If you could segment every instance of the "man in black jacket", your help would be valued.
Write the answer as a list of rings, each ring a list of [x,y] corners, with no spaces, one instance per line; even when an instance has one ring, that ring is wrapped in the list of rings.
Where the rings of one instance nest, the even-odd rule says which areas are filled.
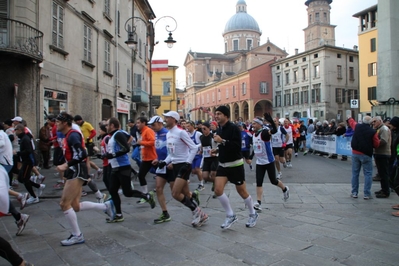
[[[252,227],[256,225],[256,222],[259,216],[255,211],[253,207],[253,202],[251,197],[246,190],[244,164],[241,152],[241,133],[237,126],[229,120],[230,116],[230,110],[225,106],[219,106],[215,112],[215,119],[218,123],[219,127],[214,137],[214,141],[219,144],[218,149],[212,149],[213,154],[219,153],[219,163],[215,180],[215,195],[217,196],[226,212],[226,217],[225,221],[221,226],[222,229],[226,229],[231,227],[231,225],[237,221],[237,217],[231,207],[228,196],[224,192],[224,188],[228,181],[235,184],[237,191],[244,201],[249,211],[249,219],[245,227]]]

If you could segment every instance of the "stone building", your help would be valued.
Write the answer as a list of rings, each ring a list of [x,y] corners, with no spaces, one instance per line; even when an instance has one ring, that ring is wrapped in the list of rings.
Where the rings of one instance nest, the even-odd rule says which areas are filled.
[[[0,65],[1,80],[0,89],[2,91],[0,115],[1,120],[18,115],[27,120],[29,126],[35,133],[43,125],[46,116],[64,111],[81,115],[85,120],[95,124],[105,118],[117,116],[125,126],[127,119],[148,110],[149,78],[149,66],[151,41],[149,36],[153,35],[151,20],[156,17],[147,0],[104,1],[60,0],[41,1],[37,0],[0,0],[0,54],[2,58]],[[128,38],[127,30],[136,31],[137,49],[133,51],[124,43]],[[137,110],[131,110],[133,97],[138,101]],[[133,16],[141,18],[128,21]]]
[[[325,120],[336,119],[340,121],[345,121],[347,112],[354,117],[359,113],[358,108],[351,108],[351,100],[359,98],[359,83],[358,56],[357,45],[350,49],[335,46],[335,26],[330,24],[330,5],[333,0],[307,0],[308,26],[304,29],[305,51],[301,53],[296,51],[295,55],[285,58],[279,59],[272,65],[274,106],[273,111],[277,117],[309,117]]]
[[[209,119],[211,114],[220,104],[230,107],[232,119],[234,120],[240,117],[246,120],[251,119],[256,115],[261,115],[267,111],[272,112],[272,79],[270,65],[278,59],[284,58],[289,54],[268,40],[262,45],[260,39],[261,31],[255,19],[247,13],[247,6],[245,0],[239,0],[236,5],[236,13],[226,23],[223,33],[225,53],[221,54],[189,51],[186,57],[184,65],[186,70],[186,92],[184,97],[185,109],[183,113],[191,120],[204,119]]]

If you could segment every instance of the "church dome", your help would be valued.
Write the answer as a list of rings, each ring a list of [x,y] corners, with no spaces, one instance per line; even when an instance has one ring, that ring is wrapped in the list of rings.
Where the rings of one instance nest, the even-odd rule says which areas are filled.
[[[243,30],[251,30],[256,31],[260,33],[260,30],[258,24],[254,18],[248,14],[247,13],[246,6],[247,6],[245,1],[243,0],[239,0],[236,5],[236,14],[230,18],[225,27],[224,34],[232,31]]]

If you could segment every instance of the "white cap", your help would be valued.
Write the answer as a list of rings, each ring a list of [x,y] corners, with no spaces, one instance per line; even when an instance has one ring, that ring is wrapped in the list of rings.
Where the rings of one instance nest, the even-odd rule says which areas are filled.
[[[280,124],[284,124],[285,119],[284,118],[280,118],[279,120]]]
[[[18,116],[15,117],[11,120],[14,121],[21,122],[23,120],[22,117]]]
[[[159,116],[153,116],[147,124],[150,125],[151,125],[157,122],[162,123],[163,123],[163,119]]]
[[[174,118],[177,122],[178,121],[180,120],[180,115],[175,111],[170,111],[168,112],[163,114],[163,116],[170,117]]]

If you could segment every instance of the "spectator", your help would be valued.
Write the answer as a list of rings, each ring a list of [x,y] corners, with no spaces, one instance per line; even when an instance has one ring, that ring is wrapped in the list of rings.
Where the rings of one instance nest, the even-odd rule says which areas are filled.
[[[52,144],[50,132],[51,130],[51,126],[46,122],[39,132],[39,149],[41,154],[42,160],[42,167],[46,169],[50,168],[49,164],[50,154],[50,149]]]

